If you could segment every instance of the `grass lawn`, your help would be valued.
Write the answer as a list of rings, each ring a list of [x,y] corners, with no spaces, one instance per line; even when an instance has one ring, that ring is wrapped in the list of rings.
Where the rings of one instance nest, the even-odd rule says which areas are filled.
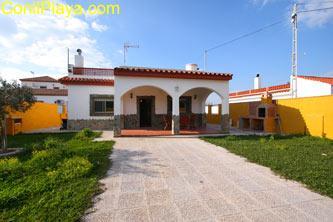
[[[226,137],[214,138],[210,137],[202,139],[206,141],[225,148],[231,152],[247,158],[248,160],[270,168],[278,174],[286,178],[298,181],[306,185],[313,190],[331,197],[333,199],[333,141],[331,140],[318,138],[307,136],[269,136],[265,137],[253,136],[230,136]]]
[[[8,138],[9,147],[22,147],[26,150],[20,156],[0,159],[0,221],[76,221],[83,215],[85,210],[90,206],[93,195],[99,192],[99,187],[98,180],[105,175],[110,163],[108,157],[112,150],[113,142],[94,142],[91,140],[100,134],[85,130],[78,133],[50,134],[19,135]]]

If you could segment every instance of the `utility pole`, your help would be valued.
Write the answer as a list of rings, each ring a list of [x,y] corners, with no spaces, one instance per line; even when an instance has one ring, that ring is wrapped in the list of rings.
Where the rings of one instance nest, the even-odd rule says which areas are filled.
[[[124,58],[124,66],[126,66],[126,54],[129,48],[139,48],[139,45],[138,44],[134,45],[130,44],[131,43],[125,42],[123,48],[124,46],[123,50]]]
[[[291,84],[292,92],[292,96],[293,98],[297,98],[297,86],[298,68],[298,36],[297,17],[297,4],[295,3],[293,7],[293,11],[291,16],[291,20],[293,28],[293,32],[292,51],[292,71],[293,81]]]

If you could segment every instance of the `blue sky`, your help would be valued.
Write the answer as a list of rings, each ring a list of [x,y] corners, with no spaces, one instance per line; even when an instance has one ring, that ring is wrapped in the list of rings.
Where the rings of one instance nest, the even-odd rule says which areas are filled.
[[[203,68],[203,50],[281,19],[283,23],[250,37],[215,50],[209,53],[208,60],[208,71],[233,72],[234,77],[230,85],[231,91],[252,88],[252,80],[256,73],[261,73],[264,85],[282,84],[288,82],[291,71],[291,29],[289,15],[292,1],[286,0],[210,0],[204,1],[182,0],[119,0],[103,2],[120,3],[122,15],[90,17],[81,16],[68,19],[51,16],[7,16],[0,14],[0,73],[3,78],[12,79],[31,76],[30,71],[34,71],[36,75],[47,75],[59,77],[65,74],[66,66],[66,48],[70,47],[72,56],[77,48],[82,48],[87,66],[102,67],[113,67],[122,65],[123,61],[122,49],[123,43],[127,41],[140,44],[140,49],[130,49],[128,55],[128,65],[168,68],[183,68],[186,63],[198,63],[199,67]],[[303,14],[300,19],[299,30],[299,74],[333,76],[333,10]],[[319,8],[333,6],[333,3],[320,3],[320,0],[307,0],[302,2],[309,3],[306,8]],[[83,5],[89,1],[81,1]],[[71,0],[70,3],[79,2]]]

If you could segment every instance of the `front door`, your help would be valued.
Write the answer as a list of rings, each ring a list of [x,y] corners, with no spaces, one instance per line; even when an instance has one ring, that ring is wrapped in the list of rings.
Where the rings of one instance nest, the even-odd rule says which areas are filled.
[[[153,97],[142,97],[140,98],[139,99],[139,111],[140,127],[151,127],[152,125],[152,113],[153,101]]]

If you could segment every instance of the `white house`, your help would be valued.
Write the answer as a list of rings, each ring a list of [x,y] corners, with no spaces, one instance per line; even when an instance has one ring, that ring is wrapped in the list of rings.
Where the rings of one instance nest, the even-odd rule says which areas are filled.
[[[67,94],[68,96],[67,87],[63,85],[57,80],[51,77],[47,76],[39,76],[41,77],[37,77],[20,79],[22,86],[26,86],[32,88],[33,93],[37,100],[38,101],[48,103],[60,103],[58,102],[66,103],[67,101]]]
[[[333,95],[333,78],[331,77],[305,76],[304,75],[292,76],[290,78],[290,82],[281,85],[277,85],[266,87],[261,87],[261,78],[259,74],[254,78],[254,89],[242,91],[234,92],[229,94],[230,99],[230,103],[237,103],[250,102],[261,101],[262,95],[268,92],[272,95],[273,100],[282,99],[293,98],[297,97],[297,98],[318,96]]]
[[[75,57],[76,65],[70,70],[69,75],[60,79],[60,82],[68,87],[68,129],[80,129],[87,127],[94,129],[113,129],[115,136],[121,136],[121,129],[150,129],[171,130],[173,134],[179,134],[180,129],[185,127],[198,128],[204,128],[206,125],[205,114],[205,102],[208,96],[213,92],[217,93],[221,97],[223,110],[222,112],[221,131],[225,132],[229,132],[229,82],[232,78],[232,74],[199,71],[195,64],[188,64],[185,69],[168,69],[137,67],[118,67],[114,69],[83,68],[83,57],[80,53]]]

